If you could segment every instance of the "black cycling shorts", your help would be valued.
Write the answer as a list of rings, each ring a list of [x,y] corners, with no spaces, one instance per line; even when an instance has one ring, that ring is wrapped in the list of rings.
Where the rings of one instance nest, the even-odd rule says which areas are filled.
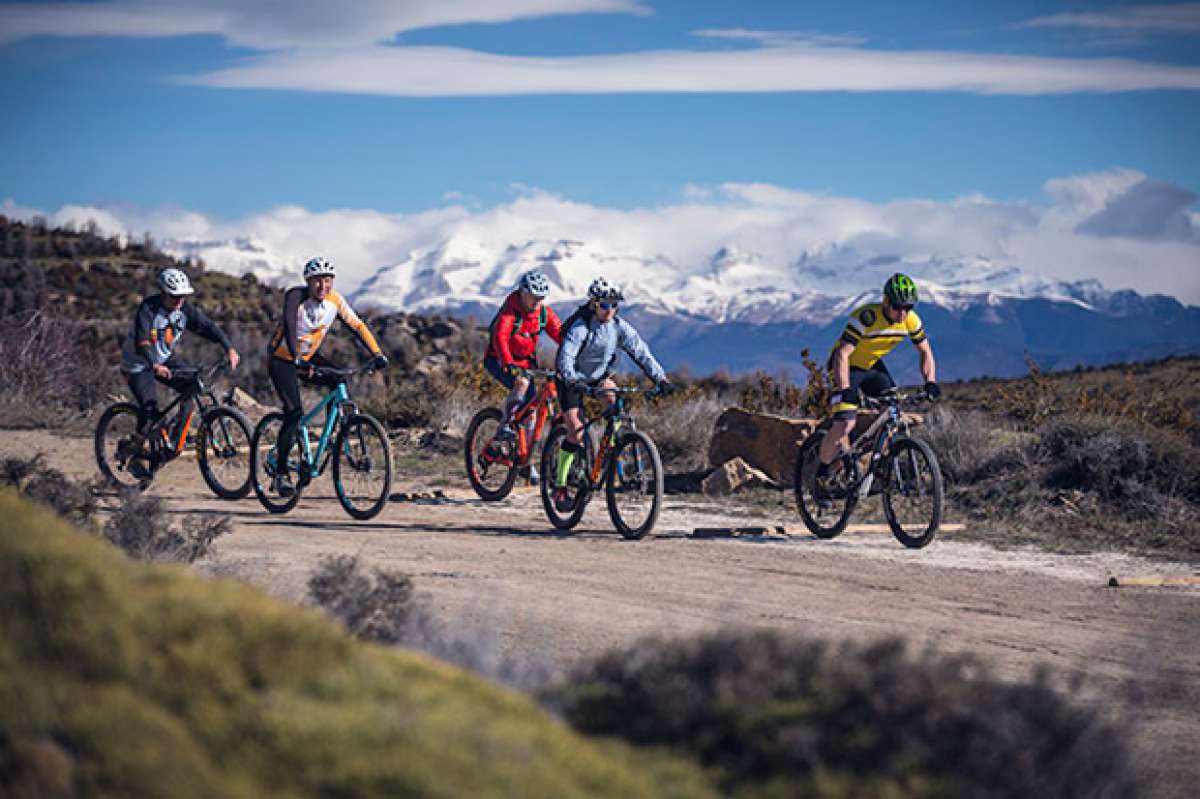
[[[846,420],[856,418],[859,392],[866,396],[876,397],[895,387],[895,382],[881,359],[868,370],[851,366],[849,376],[849,389],[842,392],[843,398],[841,402],[833,406],[833,418]]]

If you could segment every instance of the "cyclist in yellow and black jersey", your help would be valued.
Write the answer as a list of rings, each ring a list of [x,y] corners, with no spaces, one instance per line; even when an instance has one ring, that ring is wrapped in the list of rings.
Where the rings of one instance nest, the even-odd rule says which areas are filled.
[[[920,368],[928,394],[935,399],[941,394],[936,379],[936,363],[926,332],[914,307],[918,301],[918,289],[910,277],[895,273],[884,285],[882,302],[868,304],[855,309],[829,356],[829,370],[834,390],[831,398],[832,426],[821,444],[819,477],[823,479],[840,448],[849,449],[848,437],[855,425],[860,395],[878,396],[896,385],[881,359],[905,338],[910,339],[918,350]]]

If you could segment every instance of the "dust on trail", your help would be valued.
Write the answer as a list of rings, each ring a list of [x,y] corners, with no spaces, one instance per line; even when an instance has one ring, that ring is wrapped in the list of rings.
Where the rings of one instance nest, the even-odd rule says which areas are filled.
[[[1111,554],[1061,556],[1028,549],[1001,551],[945,535],[923,550],[905,550],[887,533],[849,531],[831,542],[805,535],[702,539],[691,536],[693,528],[799,523],[784,507],[767,511],[715,505],[685,496],[668,496],[654,538],[626,542],[612,530],[602,500],[594,501],[574,535],[555,534],[544,518],[536,490],[519,490],[502,503],[480,503],[467,488],[449,489],[445,501],[390,503],[374,521],[355,522],[340,509],[327,477],[313,483],[293,512],[281,517],[267,514],[254,498],[224,503],[208,493],[192,460],[168,465],[151,491],[165,498],[173,512],[231,513],[235,530],[218,541],[218,555],[200,569],[250,581],[289,601],[303,602],[307,578],[323,556],[357,554],[368,567],[409,572],[433,612],[505,658],[535,661],[551,670],[650,633],[680,635],[735,625],[766,626],[818,637],[868,639],[893,635],[946,652],[972,652],[1006,677],[1024,678],[1040,663],[1085,679],[1084,697],[1136,722],[1138,755],[1148,795],[1173,795],[1200,779],[1200,591],[1188,588],[1108,588],[1110,575],[1195,574],[1195,567]],[[49,464],[78,477],[95,477],[90,439],[60,438],[41,431],[0,431],[0,457],[45,451]],[[393,490],[408,491],[428,485],[428,479],[399,474]]]

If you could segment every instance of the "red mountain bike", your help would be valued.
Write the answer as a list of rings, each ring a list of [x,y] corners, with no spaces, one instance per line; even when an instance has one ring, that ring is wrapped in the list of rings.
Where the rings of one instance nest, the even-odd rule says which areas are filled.
[[[510,424],[516,435],[511,438],[499,437],[503,415],[499,408],[486,408],[478,412],[469,424],[464,445],[465,464],[468,478],[475,492],[486,501],[500,501],[511,492],[520,469],[529,466],[536,443],[540,440],[548,417],[558,418],[556,386],[554,382],[555,372],[551,370],[529,369],[530,379],[541,378],[543,383],[534,396],[515,411]],[[532,434],[527,433],[527,426],[532,417],[534,424]]]

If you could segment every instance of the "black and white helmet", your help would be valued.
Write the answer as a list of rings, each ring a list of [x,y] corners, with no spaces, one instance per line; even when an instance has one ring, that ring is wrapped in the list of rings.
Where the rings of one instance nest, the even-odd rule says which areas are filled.
[[[159,273],[157,281],[158,287],[163,293],[174,296],[192,295],[194,291],[186,274],[177,268],[168,268]]]
[[[597,300],[620,301],[624,300],[622,291],[618,285],[610,283],[602,277],[594,280],[590,285],[588,289],[588,295],[590,299]]]
[[[331,276],[335,275],[335,268],[331,261],[323,257],[318,256],[311,259],[304,265],[303,275],[305,279],[315,276]]]
[[[550,290],[550,284],[548,279],[539,271],[534,270],[526,273],[521,277],[519,284],[519,288],[526,290],[531,294],[537,297],[543,297],[547,296]]]

